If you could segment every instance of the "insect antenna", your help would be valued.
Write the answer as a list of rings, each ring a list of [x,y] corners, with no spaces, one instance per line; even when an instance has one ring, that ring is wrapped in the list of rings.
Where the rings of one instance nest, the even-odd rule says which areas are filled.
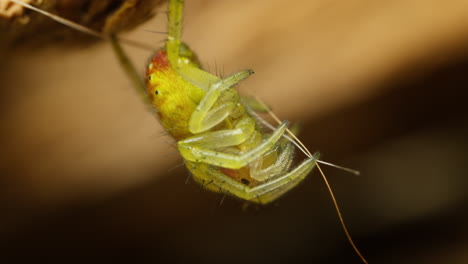
[[[255,119],[263,125],[272,130],[273,130],[277,129],[259,115],[254,111],[253,110],[249,112]],[[287,139],[306,155],[308,157],[310,157],[306,149],[305,149],[298,143],[292,138],[287,135],[285,135],[283,134],[282,136]],[[246,107],[249,107],[247,104]]]
[[[364,263],[368,263],[364,256],[362,254],[357,247],[352,239],[346,226],[337,202],[331,187],[326,177],[318,163],[316,163],[316,165],[326,185],[332,199],[335,208],[344,231],[347,238],[354,250]]]
[[[323,164],[343,170],[355,174],[359,176],[360,172],[355,170],[337,165],[330,163],[318,160],[317,159],[315,163],[327,187],[329,193],[331,197],[339,219],[342,227],[349,242],[358,256],[359,256],[363,263],[368,263],[367,261],[355,244],[347,228],[343,218],[334,194],[330,185],[328,181],[319,164],[319,163]],[[290,137],[286,136],[285,137],[297,146],[304,154],[310,158],[313,157],[311,153],[303,143],[288,129],[286,130]],[[278,117],[267,107],[268,113],[278,124],[282,123]],[[256,98],[259,102],[263,102],[260,99]],[[264,120],[260,117],[264,122],[269,123]],[[273,126],[269,125],[269,127],[274,128]]]
[[[359,171],[349,168],[341,166],[331,163],[320,160],[316,160],[316,162],[332,167],[348,172],[356,175],[360,175],[360,171]]]
[[[291,142],[308,157],[311,158],[313,155],[303,143],[288,129],[285,130],[290,136],[282,135]],[[338,165],[327,162],[320,160],[316,160],[316,162],[320,163],[343,170],[356,175],[360,175],[360,172],[356,170]],[[267,113],[273,120],[279,124],[281,124],[281,121],[267,105],[262,102],[262,100],[255,96],[255,100],[261,104],[263,108],[267,109]],[[269,123],[253,111],[251,111],[255,118],[259,121],[264,125],[273,130],[276,129]]]
[[[93,30],[72,21],[46,11],[40,9],[34,6],[19,0],[8,0],[29,9],[39,13],[52,19],[59,23],[69,27],[80,32],[90,35],[94,36],[101,39],[110,41],[112,40],[110,35],[104,34],[98,31]],[[155,49],[150,45],[149,45],[128,39],[124,38],[118,38],[121,42],[141,49],[153,51]]]
[[[341,166],[327,162],[319,160],[316,160],[316,162],[343,170],[356,175],[360,175],[360,172],[356,170],[349,168]],[[294,140],[296,142],[302,147],[301,150],[303,150],[304,154],[310,158],[312,155],[311,153],[301,141],[288,129],[287,128],[287,132]],[[281,122],[277,116],[271,111],[268,111],[268,113],[277,123],[281,124]]]

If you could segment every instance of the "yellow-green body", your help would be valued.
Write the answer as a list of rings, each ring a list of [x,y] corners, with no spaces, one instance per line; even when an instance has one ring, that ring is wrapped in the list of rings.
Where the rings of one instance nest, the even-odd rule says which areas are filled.
[[[156,109],[161,123],[171,136],[178,141],[186,139],[196,135],[189,130],[189,121],[193,113],[202,100],[206,96],[207,91],[189,82],[180,76],[170,65],[165,50],[159,50],[148,66],[147,73],[147,93],[153,105]],[[259,144],[262,140],[262,135],[261,128],[249,113],[236,90],[232,89],[227,89],[222,95],[213,107],[219,107],[219,102],[230,102],[236,104],[228,117],[209,131],[229,130],[233,129],[240,119],[244,120],[248,119],[254,133],[249,139],[242,143],[231,147],[231,151],[245,151],[251,149]],[[235,180],[241,182],[249,182],[249,186],[255,185],[255,180],[250,177],[248,168],[244,168],[236,170],[223,168],[219,168],[223,173]],[[193,174],[202,175],[206,169],[200,162],[192,164],[189,168]],[[193,64],[194,67],[199,67],[198,64]],[[205,186],[210,190],[210,185]],[[210,179],[205,179],[208,183]]]
[[[313,168],[318,156],[313,156],[291,169],[294,151],[293,145],[283,135],[287,128],[287,121],[283,123],[271,133],[266,133],[264,127],[258,123],[258,118],[244,102],[232,86],[254,73],[250,70],[245,70],[222,79],[202,70],[194,53],[180,40],[183,0],[170,0],[169,5],[169,14],[168,39],[164,48],[158,51],[149,64],[147,70],[146,92],[156,110],[162,124],[169,134],[177,140],[178,149],[195,180],[207,189],[228,194],[246,200],[258,203],[269,203],[291,189],[304,179]]]

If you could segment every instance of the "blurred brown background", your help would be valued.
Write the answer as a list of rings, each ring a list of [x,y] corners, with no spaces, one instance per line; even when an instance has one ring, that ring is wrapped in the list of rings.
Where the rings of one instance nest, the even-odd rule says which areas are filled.
[[[397,0],[388,2],[363,0],[335,1],[316,0],[287,2],[278,0],[230,1],[201,0],[187,1],[183,38],[197,52],[207,69],[220,74],[228,74],[248,67],[257,73],[239,87],[240,92],[264,98],[281,118],[304,123],[301,138],[311,150],[321,150],[324,160],[361,170],[359,178],[331,168],[325,168],[353,238],[370,263],[468,263],[467,193],[468,181],[468,118],[466,109],[468,78],[468,1]],[[81,42],[79,36],[73,43],[28,43],[3,50],[1,67],[0,160],[1,188],[0,247],[2,263],[25,262],[32,258],[46,262],[103,262],[150,263],[158,262],[181,263],[255,262],[360,263],[344,236],[328,193],[316,171],[300,186],[271,206],[241,210],[242,202],[227,197],[220,207],[221,195],[201,191],[193,182],[185,183],[188,173],[183,166],[171,139],[165,136],[158,122],[140,99],[119,67],[108,43]],[[165,36],[148,31],[165,31],[165,5],[155,18],[124,36],[158,47],[162,45]],[[143,70],[152,52],[126,47],[135,64]]]

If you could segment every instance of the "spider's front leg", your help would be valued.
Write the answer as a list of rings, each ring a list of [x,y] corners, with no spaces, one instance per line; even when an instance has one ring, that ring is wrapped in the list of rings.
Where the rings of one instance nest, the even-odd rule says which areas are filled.
[[[283,123],[272,135],[259,145],[244,153],[232,154],[219,151],[215,149],[238,145],[250,138],[255,131],[255,122],[251,117],[246,117],[238,121],[235,125],[234,129],[221,130],[212,132],[205,132],[222,122],[240,103],[234,99],[229,102],[223,102],[219,106],[212,109],[217,102],[221,94],[238,82],[250,76],[253,72],[249,70],[246,70],[235,74],[212,85],[192,115],[189,121],[189,130],[194,134],[199,134],[178,142],[178,147],[180,152],[184,159],[195,162],[202,162],[226,168],[234,169],[238,169],[248,164],[261,156],[275,146],[276,142],[280,139],[287,127],[287,122]]]

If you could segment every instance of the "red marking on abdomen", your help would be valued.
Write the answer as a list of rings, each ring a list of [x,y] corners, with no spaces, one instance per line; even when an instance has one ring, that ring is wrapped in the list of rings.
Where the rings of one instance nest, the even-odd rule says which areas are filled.
[[[238,171],[236,170],[225,168],[220,168],[221,172],[227,176],[237,181],[239,181],[238,176]]]
[[[220,168],[221,173],[222,173],[234,180],[247,186],[252,187],[258,184],[258,181],[257,181],[251,177],[250,176],[250,166],[246,166],[239,169]]]

